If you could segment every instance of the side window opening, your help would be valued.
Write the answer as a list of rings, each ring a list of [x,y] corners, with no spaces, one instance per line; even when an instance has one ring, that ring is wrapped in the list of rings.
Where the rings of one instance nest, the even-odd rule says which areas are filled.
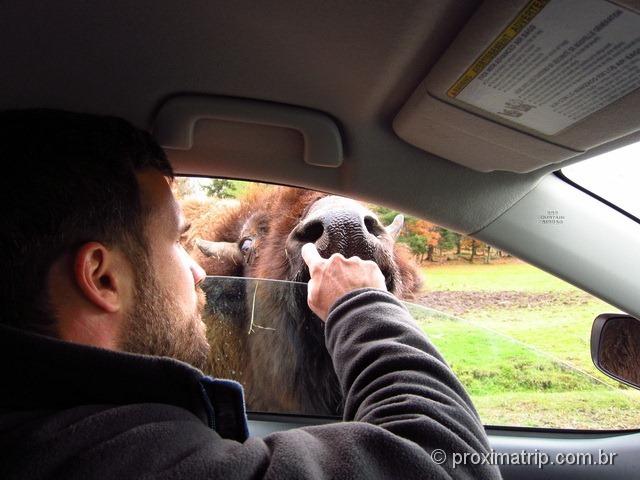
[[[640,165],[637,160],[640,155],[640,141],[606,153],[596,156],[561,169],[561,174],[577,185],[609,203],[637,220],[640,219],[640,198],[637,194],[637,185],[640,178]]]
[[[599,313],[617,311],[614,307],[522,261],[477,240],[384,207],[347,200],[334,204],[320,193],[224,179],[176,178],[174,191],[193,226],[184,246],[210,274],[203,286],[208,298],[204,317],[209,319],[209,339],[212,344],[211,374],[237,379],[245,385],[249,411],[330,416],[339,416],[342,407],[340,393],[323,343],[322,328],[305,309],[307,276],[296,259],[296,249],[303,242],[329,238],[323,212],[342,207],[363,219],[361,227],[378,240],[376,245],[394,253],[395,265],[379,262],[390,290],[403,299],[422,329],[436,345],[469,392],[485,425],[600,430],[640,428],[640,393],[603,376],[590,362],[589,335],[592,321]],[[361,246],[347,242],[348,254],[357,254]],[[293,333],[305,330],[305,336],[297,338]]]

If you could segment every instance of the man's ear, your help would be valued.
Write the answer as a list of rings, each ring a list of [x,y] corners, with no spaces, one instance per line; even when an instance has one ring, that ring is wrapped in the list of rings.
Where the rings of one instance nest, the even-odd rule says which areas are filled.
[[[108,313],[116,313],[122,309],[126,295],[124,290],[131,280],[127,277],[130,273],[124,264],[125,259],[123,254],[117,249],[109,249],[99,242],[90,242],[83,245],[75,255],[74,264],[74,281],[87,301],[91,302],[94,306]]]

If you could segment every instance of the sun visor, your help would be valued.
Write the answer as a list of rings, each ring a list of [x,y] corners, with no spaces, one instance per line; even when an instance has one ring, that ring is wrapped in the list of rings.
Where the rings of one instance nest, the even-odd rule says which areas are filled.
[[[419,148],[479,171],[505,170],[515,172],[527,172],[568,159],[605,143],[640,131],[640,1],[574,0],[497,0],[483,3],[394,120],[393,128],[402,139]]]
[[[153,129],[154,136],[167,151],[196,151],[206,155],[211,159],[222,159],[233,162],[251,161],[266,164],[284,161],[296,161],[316,166],[336,168],[342,164],[343,157],[342,140],[339,130],[333,119],[322,113],[307,109],[273,103],[225,97],[193,96],[176,96],[164,103],[157,113]]]

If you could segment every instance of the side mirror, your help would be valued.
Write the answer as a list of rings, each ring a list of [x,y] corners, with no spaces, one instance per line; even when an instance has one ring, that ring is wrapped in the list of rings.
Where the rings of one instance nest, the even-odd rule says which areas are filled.
[[[602,314],[595,319],[591,334],[591,356],[596,367],[605,374],[627,385],[640,389],[640,320],[627,315],[619,314]]]

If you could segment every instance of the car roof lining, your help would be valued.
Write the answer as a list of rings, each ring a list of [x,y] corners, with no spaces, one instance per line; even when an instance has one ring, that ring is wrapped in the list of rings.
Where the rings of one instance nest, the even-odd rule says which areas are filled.
[[[385,205],[429,220],[462,233],[471,233],[481,229],[515,203],[535,186],[542,175],[533,173],[525,175],[508,172],[481,173],[442,159],[402,143],[399,152],[397,140],[391,132],[382,129],[377,135],[366,138],[356,148],[368,158],[376,158],[376,170],[371,169],[369,163],[346,153],[342,166],[335,168],[318,167],[305,164],[299,156],[280,151],[267,162],[258,155],[246,155],[233,149],[242,139],[236,134],[223,138],[207,133],[206,123],[196,127],[194,146],[190,151],[168,149],[168,154],[177,171],[184,174],[255,180],[316,189]],[[219,140],[215,145],[207,143],[211,138]],[[211,129],[221,126],[213,123]],[[200,133],[204,139],[197,140]],[[357,137],[351,141],[362,141]]]
[[[183,94],[213,95],[264,101],[319,111],[336,120],[343,139],[344,163],[338,168],[316,167],[291,158],[260,159],[222,154],[197,141],[190,151],[168,150],[176,170],[180,173],[253,179],[310,187],[386,204],[463,233],[479,231],[535,187],[542,176],[565,163],[520,174],[505,172],[481,173],[447,160],[447,151],[429,153],[400,140],[392,128],[394,118],[445,53],[482,2],[478,0],[450,0],[383,2],[294,2],[202,2],[189,6],[166,0],[43,3],[27,0],[6,6],[0,19],[4,42],[0,43],[0,56],[5,74],[0,79],[3,94],[0,108],[47,107],[121,116],[144,128],[151,128],[158,112],[167,99]],[[244,136],[236,130],[235,143]],[[295,139],[289,138],[289,147],[295,147]]]

